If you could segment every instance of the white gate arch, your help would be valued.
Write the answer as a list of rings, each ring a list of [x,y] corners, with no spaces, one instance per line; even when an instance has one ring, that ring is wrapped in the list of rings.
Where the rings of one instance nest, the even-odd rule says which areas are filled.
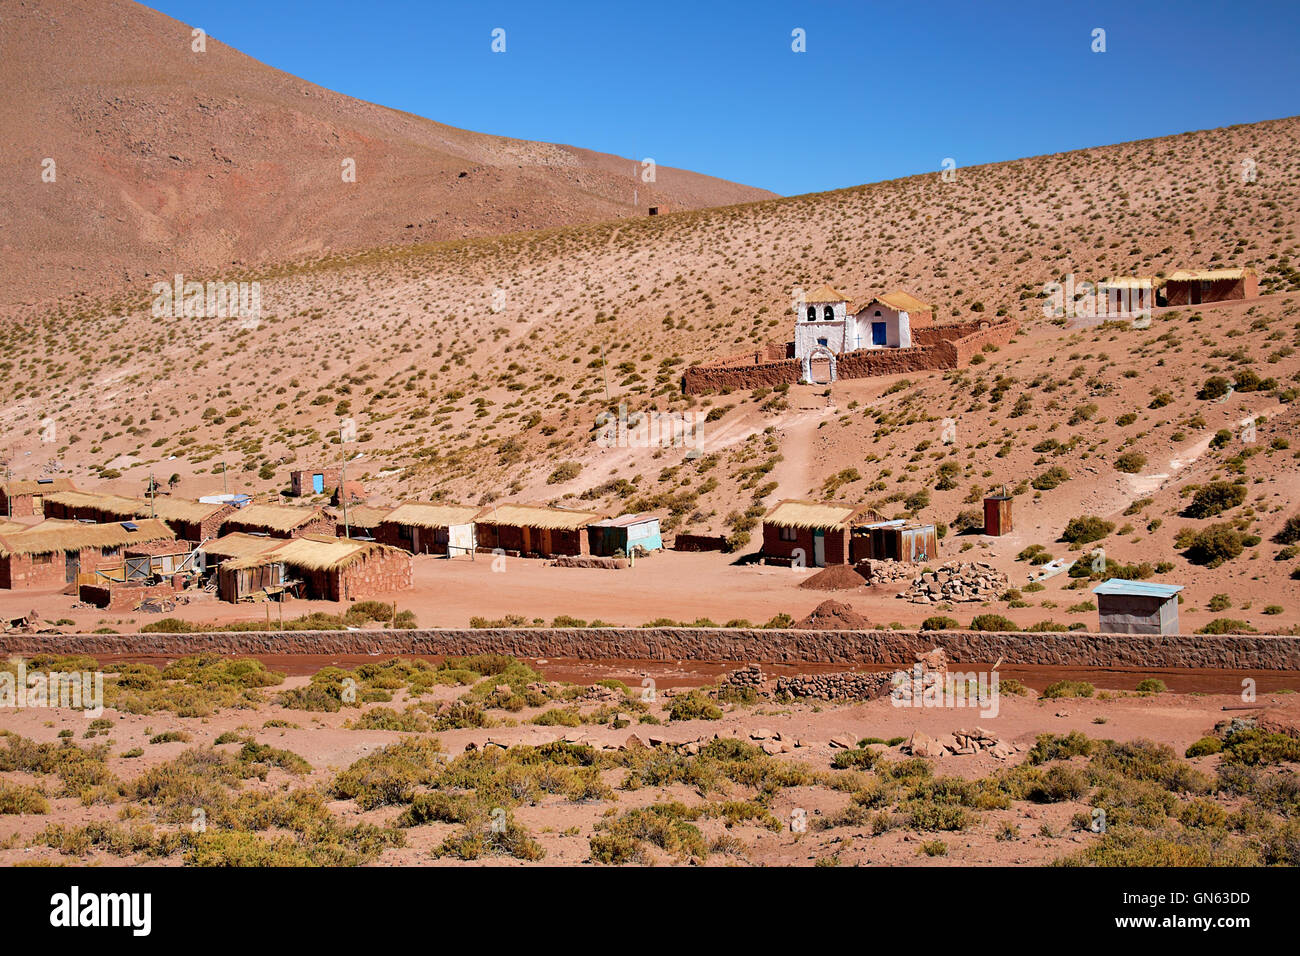
[[[807,384],[826,384],[833,383],[837,377],[837,361],[835,353],[826,346],[818,345],[810,350],[808,354],[804,356],[802,366],[802,383]],[[812,364],[813,358],[824,357],[829,360],[829,381],[825,383],[814,382],[812,375]]]

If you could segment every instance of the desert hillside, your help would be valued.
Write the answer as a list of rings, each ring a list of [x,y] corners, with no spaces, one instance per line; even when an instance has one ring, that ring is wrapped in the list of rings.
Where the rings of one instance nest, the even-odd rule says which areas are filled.
[[[654,183],[639,182],[634,161],[578,148],[482,135],[349,98],[268,67],[209,37],[204,53],[192,50],[191,27],[128,0],[29,0],[5,5],[0,43],[0,259],[5,270],[0,305],[49,301],[65,294],[145,287],[172,272],[203,275],[333,251],[469,237],[644,215],[649,205],[688,209],[767,198],[773,194],[683,170],[658,167]],[[343,182],[343,163],[355,160],[355,182]],[[44,181],[45,160],[53,159],[54,182]]]
[[[18,478],[61,467],[81,484],[140,494],[151,471],[189,497],[221,490],[224,461],[231,490],[270,493],[286,488],[288,466],[339,458],[339,420],[356,421],[350,471],[377,501],[433,496],[479,504],[511,498],[660,513],[668,530],[728,534],[742,553],[753,548],[758,516],[780,498],[812,495],[870,503],[890,515],[917,515],[948,527],[940,555],[989,558],[1020,583],[1044,556],[1079,556],[1100,543],[1109,559],[1188,584],[1189,626],[1204,625],[1214,595],[1233,591],[1225,615],[1268,629],[1300,625],[1294,545],[1277,539],[1299,496],[1295,399],[1300,382],[1299,120],[1294,118],[960,170],[952,183],[933,174],[832,192],[656,217],[332,256],[244,275],[262,281],[262,320],[152,319],[147,285],[128,298],[66,300],[60,308],[16,310],[2,347],[8,392],[2,419]],[[697,398],[680,394],[685,366],[789,335],[792,292],[826,282],[856,298],[901,287],[936,305],[939,320],[1008,314],[1022,324],[1017,339],[961,370]],[[1043,317],[1043,283],[1219,265],[1255,267],[1263,296],[1243,302],[1159,310],[1147,329],[1124,323],[1074,325]],[[595,440],[597,415],[624,402],[630,410],[705,411],[704,448],[688,458],[685,449],[602,448]],[[981,545],[959,534],[984,491],[1004,485],[1016,494],[1016,533]],[[1088,595],[1068,593],[1064,575],[1037,595],[1014,595],[1004,604],[1026,624],[1058,618]],[[1198,549],[1188,535],[1208,530],[1232,555]],[[1258,178],[1242,182],[1241,159],[1254,159]]]

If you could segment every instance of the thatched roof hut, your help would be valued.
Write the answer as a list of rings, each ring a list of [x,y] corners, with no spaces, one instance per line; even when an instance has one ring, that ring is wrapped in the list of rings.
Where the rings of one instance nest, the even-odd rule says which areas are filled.
[[[151,542],[175,539],[175,535],[161,519],[142,519],[138,521],[102,524],[48,519],[41,523],[21,531],[0,535],[0,556],[80,551],[88,548],[109,549],[125,547]]]

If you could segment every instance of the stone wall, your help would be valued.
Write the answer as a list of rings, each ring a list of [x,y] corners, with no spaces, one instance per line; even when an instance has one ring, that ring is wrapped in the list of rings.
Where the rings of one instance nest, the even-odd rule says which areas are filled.
[[[79,599],[98,608],[111,611],[131,611],[142,601],[151,598],[169,598],[174,596],[175,590],[171,584],[145,585],[98,585],[82,584],[79,588]]]
[[[185,654],[204,652],[227,654],[446,654],[507,653],[523,658],[555,658],[869,664],[897,664],[909,666],[930,648],[941,647],[955,664],[992,664],[1000,658],[1008,665],[1261,670],[1300,670],[1300,637],[1264,635],[1141,635],[1080,632],[1014,633],[956,631],[864,630],[782,630],[777,629],[687,628],[592,628],[454,629],[208,633],[175,635],[153,634],[0,634],[0,653]]]

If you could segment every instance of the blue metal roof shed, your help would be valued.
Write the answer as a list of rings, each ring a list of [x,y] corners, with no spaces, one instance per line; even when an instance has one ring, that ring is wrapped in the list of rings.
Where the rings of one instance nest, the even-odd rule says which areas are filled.
[[[1150,582],[1110,579],[1094,588],[1093,593],[1097,595],[1100,631],[1104,633],[1151,633],[1178,634],[1178,594],[1184,586]]]

